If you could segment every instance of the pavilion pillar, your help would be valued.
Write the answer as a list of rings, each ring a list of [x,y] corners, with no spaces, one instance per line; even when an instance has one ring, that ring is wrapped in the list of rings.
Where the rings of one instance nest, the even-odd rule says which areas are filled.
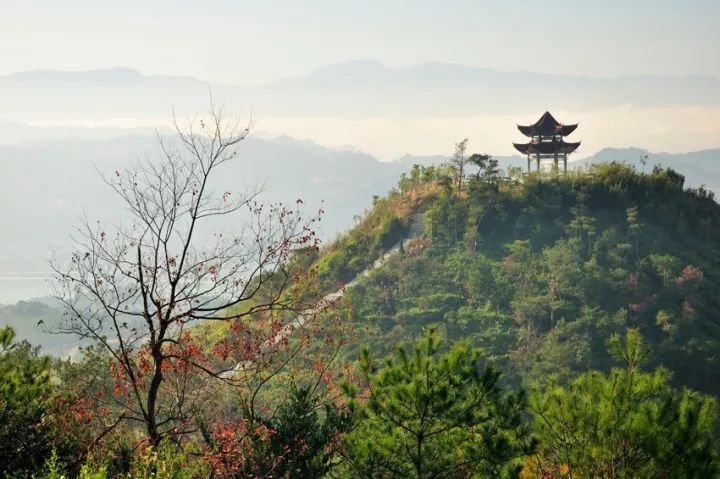
[[[539,172],[540,170],[540,155],[538,154],[536,154],[536,171]]]

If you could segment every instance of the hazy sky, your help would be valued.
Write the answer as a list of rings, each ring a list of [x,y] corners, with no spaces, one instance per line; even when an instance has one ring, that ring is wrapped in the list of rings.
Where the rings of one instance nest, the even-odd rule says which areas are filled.
[[[333,0],[278,1],[210,0],[125,0],[118,2],[91,0],[2,0],[0,23],[0,74],[37,69],[79,70],[127,65],[149,74],[187,75],[215,82],[254,83],[307,73],[319,66],[360,58],[373,58],[392,66],[404,66],[430,61],[446,61],[505,70],[519,70],[599,76],[611,76],[646,73],[672,73],[720,76],[720,27],[720,0],[492,1],[466,0],[445,1],[371,0],[353,2]]]
[[[189,76],[214,83],[258,84],[307,74],[320,67],[360,59],[372,59],[394,68],[439,61],[502,70],[609,77],[643,74],[706,75],[720,78],[720,0],[494,0],[415,0],[265,0],[129,0],[115,1],[89,0],[0,0],[0,75],[26,70],[85,70],[122,66],[136,69],[143,73]],[[428,154],[447,153],[458,138],[466,136],[486,150],[498,154],[513,153],[512,142],[518,139],[513,124],[532,121],[542,112],[529,110],[522,114],[493,115],[479,110],[475,116],[390,118],[384,116],[355,118],[344,115],[312,118],[312,112],[294,111],[287,119],[259,110],[258,132],[289,135],[327,145],[352,145],[387,160],[405,153]],[[667,108],[643,108],[630,104],[590,110],[568,108],[560,98],[551,98],[547,107],[568,121],[581,121],[583,146],[578,155],[588,155],[606,146],[640,146],[656,151],[679,152],[720,146],[720,109],[714,104],[690,104]],[[82,104],[47,118],[24,119],[27,115],[12,116],[7,107],[0,110],[0,120],[24,121],[34,126],[133,126],[164,125],[163,121],[140,110],[129,117],[79,116]],[[187,111],[187,97],[168,99],[168,105]],[[28,107],[40,102],[36,96],[28,95]],[[232,104],[233,110],[248,106]]]

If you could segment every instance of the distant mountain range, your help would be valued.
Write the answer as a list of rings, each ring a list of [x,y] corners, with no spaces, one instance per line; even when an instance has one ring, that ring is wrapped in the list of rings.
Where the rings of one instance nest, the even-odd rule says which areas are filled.
[[[249,108],[265,116],[319,116],[376,117],[428,115],[518,114],[548,109],[548,100],[566,110],[582,111],[626,105],[641,107],[668,107],[694,105],[720,107],[720,79],[700,76],[632,76],[612,78],[598,78],[518,72],[506,72],[447,63],[428,63],[405,68],[391,68],[370,60],[346,62],[321,68],[307,75],[256,86],[212,85],[213,95],[229,104]],[[22,72],[0,77],[0,118],[28,121],[99,118],[166,118],[170,106],[182,100],[182,111],[205,111],[210,84],[189,77],[145,75],[127,67],[75,72],[41,71]]]

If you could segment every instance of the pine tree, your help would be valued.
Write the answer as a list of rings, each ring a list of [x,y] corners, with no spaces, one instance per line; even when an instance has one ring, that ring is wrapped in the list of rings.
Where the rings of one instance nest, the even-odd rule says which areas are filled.
[[[345,438],[345,452],[350,477],[388,478],[393,477],[415,478],[456,477],[517,477],[519,470],[519,458],[534,446],[523,418],[525,402],[523,392],[506,392],[500,385],[500,371],[490,366],[480,367],[480,351],[460,342],[444,354],[440,353],[441,344],[434,330],[430,331],[409,350],[401,346],[386,360],[383,368],[377,372],[366,349],[360,360],[367,384],[367,400],[361,410],[357,427]]]
[[[715,400],[686,388],[680,391],[671,388],[669,371],[659,368],[649,374],[640,369],[649,354],[638,331],[630,329],[624,338],[614,335],[609,343],[611,353],[624,367],[615,368],[608,375],[593,371],[583,374],[567,386],[551,385],[543,392],[534,396],[531,408],[535,415],[535,430],[541,442],[541,453],[534,464],[538,473],[551,477],[616,478],[703,478],[718,477],[717,445],[713,433],[716,426]]]
[[[7,327],[0,328],[0,477],[29,475],[40,470],[44,461],[51,453],[54,432],[47,417],[51,405],[52,393],[49,358],[38,354],[38,348],[33,348],[26,342],[16,342],[14,329]]]

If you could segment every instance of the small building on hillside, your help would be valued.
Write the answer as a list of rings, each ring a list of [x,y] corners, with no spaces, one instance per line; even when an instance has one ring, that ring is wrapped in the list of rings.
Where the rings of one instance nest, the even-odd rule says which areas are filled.
[[[559,123],[547,110],[536,123],[527,126],[517,125],[520,132],[531,140],[527,143],[513,143],[516,150],[527,156],[528,166],[528,173],[531,169],[531,158],[536,160],[536,169],[540,171],[540,164],[542,159],[553,159],[555,172],[558,172],[559,160],[563,159],[563,172],[567,173],[567,155],[575,151],[579,147],[580,142],[573,143],[564,141],[564,137],[570,134],[577,128],[578,124],[566,125]]]

